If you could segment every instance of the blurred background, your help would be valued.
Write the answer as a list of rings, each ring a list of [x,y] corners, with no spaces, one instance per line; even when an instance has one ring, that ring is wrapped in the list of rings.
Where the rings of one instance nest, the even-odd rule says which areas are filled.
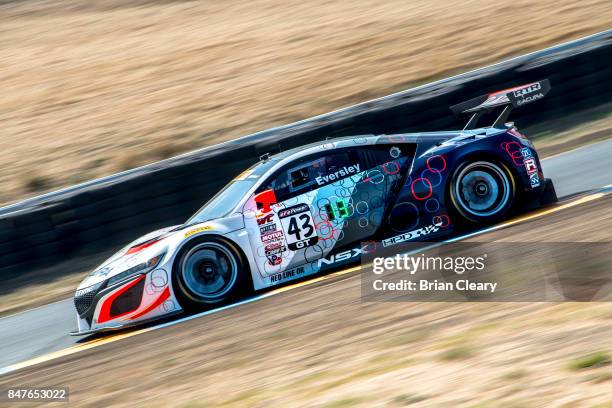
[[[0,173],[0,205],[23,198],[142,165],[202,147],[358,103],[609,28],[612,15],[609,1],[532,0],[409,1],[301,1],[269,0],[241,1],[115,1],[35,0],[0,2],[0,124],[0,161],[4,164]]]
[[[0,206],[7,204],[318,115],[609,29],[612,18],[610,0],[498,0],[326,1],[312,0],[136,1],[0,0]],[[165,330],[148,333],[0,378],[0,387],[18,383],[70,385],[74,406],[276,407],[281,406],[345,407],[349,406],[612,407],[611,337],[612,307],[607,303],[575,304],[369,304],[360,302],[359,276],[336,279]],[[86,272],[126,240],[129,233],[104,245],[105,234],[97,233],[95,246],[82,238],[83,252],[74,257],[64,240],[47,258],[26,249],[27,271],[19,266],[0,285],[0,318],[69,298]],[[612,102],[607,81],[598,104],[555,118],[554,131],[549,122],[530,124],[529,132],[542,156],[552,156],[580,146],[612,138]],[[611,241],[610,198],[602,203],[483,238],[492,242],[513,236],[523,240]],[[66,215],[53,214],[39,223],[35,213],[20,220],[0,217],[0,253],[11,253],[5,229],[30,234]],[[0,354],[7,356],[37,335],[33,333],[0,345]],[[38,354],[69,345],[63,336],[32,346]],[[138,236],[133,220],[123,222],[124,229]],[[1,267],[14,261],[4,254]],[[75,230],[67,229],[59,235],[71,235]]]

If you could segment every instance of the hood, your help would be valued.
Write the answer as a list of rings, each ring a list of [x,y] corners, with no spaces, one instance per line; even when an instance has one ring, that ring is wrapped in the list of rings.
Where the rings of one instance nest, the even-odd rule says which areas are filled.
[[[154,231],[143,236],[132,242],[118,251],[100,265],[83,280],[79,286],[78,290],[97,284],[129,268],[146,261],[162,252],[164,244],[164,239],[168,237],[171,232],[181,229],[182,225],[164,228]]]

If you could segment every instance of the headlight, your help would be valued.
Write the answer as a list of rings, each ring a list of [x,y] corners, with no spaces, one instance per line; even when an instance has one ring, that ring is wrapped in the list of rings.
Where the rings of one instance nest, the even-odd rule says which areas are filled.
[[[138,274],[145,273],[157,266],[165,254],[161,254],[152,258],[147,261],[130,268],[112,277],[108,281],[108,286],[112,285],[129,277]]]

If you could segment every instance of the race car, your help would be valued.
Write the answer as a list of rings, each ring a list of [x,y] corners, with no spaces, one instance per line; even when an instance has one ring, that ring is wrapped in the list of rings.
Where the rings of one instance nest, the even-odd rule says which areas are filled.
[[[522,209],[557,201],[552,182],[544,177],[537,153],[531,141],[506,120],[512,108],[542,99],[551,88],[547,79],[514,88],[485,95],[451,107],[457,115],[471,115],[464,129],[457,131],[386,135],[363,135],[328,140],[273,155],[267,154],[222,189],[184,224],[155,231],[127,245],[87,276],[79,286],[74,297],[78,326],[77,335],[122,328],[186,311],[199,311],[230,302],[248,293],[276,286],[358,261],[365,253],[411,241],[435,241],[462,230],[496,222]],[[479,118],[501,110],[491,126],[476,128]]]

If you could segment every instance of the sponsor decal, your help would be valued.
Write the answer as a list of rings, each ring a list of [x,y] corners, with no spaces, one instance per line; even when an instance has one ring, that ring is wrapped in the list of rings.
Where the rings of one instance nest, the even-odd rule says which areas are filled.
[[[537,172],[537,166],[534,159],[533,158],[529,158],[524,161],[525,168],[528,174],[532,174],[536,172]]]
[[[189,231],[184,234],[184,237],[187,238],[193,235],[204,231],[210,230],[214,229],[212,227],[207,225],[208,226],[205,226],[199,227]]]
[[[545,93],[548,92],[549,86],[547,82],[537,82],[513,90],[512,92],[508,93],[508,98],[514,106],[520,106],[540,99],[544,97]]]
[[[306,204],[300,204],[280,210],[278,213],[279,218],[285,218],[299,213],[304,212],[309,210],[309,206]]]
[[[271,244],[266,245],[264,249],[266,256],[268,255],[284,253],[282,252],[286,251],[286,247],[280,242],[276,242]]]
[[[282,231],[277,231],[277,223],[273,220],[274,214],[272,213],[262,216],[256,220],[258,224],[260,232],[260,237],[261,241],[265,243],[274,242],[280,240],[283,236]]]
[[[273,214],[266,214],[268,215],[259,216],[255,217],[257,218],[257,224],[261,226],[262,225],[268,224],[272,222],[273,218]]]
[[[255,195],[254,200],[258,206],[261,206],[261,210],[263,214],[267,213],[271,211],[271,206],[277,203],[277,201],[274,190],[269,189],[259,193]],[[259,218],[259,215],[256,217]]]
[[[75,295],[75,297],[81,297],[91,292],[96,292],[100,285],[94,285],[93,289],[92,291],[92,287],[88,287],[81,289],[76,290]]]
[[[538,187],[540,184],[537,165],[535,160],[530,149],[526,147],[521,149],[521,153],[524,159],[524,166],[528,175],[530,180],[530,184],[532,188]]]
[[[292,269],[273,275],[270,276],[270,280],[272,283],[277,282],[300,275],[304,273],[304,268],[302,267],[298,267],[293,269]]]
[[[524,147],[521,149],[521,153],[523,157],[523,158],[527,158],[532,157],[532,155],[531,151],[528,147]]]
[[[419,237],[425,236],[438,231],[440,227],[439,225],[431,225],[421,228],[386,239],[382,241],[384,247],[386,247],[397,244],[403,242],[412,240]]]
[[[524,88],[523,88],[513,91],[514,96],[518,98],[540,90],[542,85],[538,82],[530,85]]]
[[[331,182],[338,180],[351,175],[359,173],[360,169],[360,164],[355,164],[350,166],[344,166],[338,170],[333,173],[327,175],[321,176],[316,177],[315,180],[318,185],[324,185]]]
[[[333,221],[339,218],[348,218],[349,214],[348,207],[344,199],[338,198],[336,201],[335,205],[331,205],[333,204],[331,200],[324,206],[325,212],[327,216],[328,221]]]
[[[333,254],[328,257],[324,258],[320,258],[318,261],[318,266],[321,267],[324,265],[331,265],[348,261],[360,256],[363,254],[371,252],[376,247],[373,248],[372,242],[368,242],[363,244],[363,246],[340,252],[336,254]]]
[[[275,242],[281,239],[282,239],[283,235],[282,231],[274,231],[261,235],[261,241],[265,243],[268,242]]]
[[[517,102],[516,102],[518,106],[535,101],[544,97],[545,96],[541,93],[521,99],[517,100]]]
[[[282,263],[282,259],[281,256],[275,254],[271,254],[267,256],[268,261],[270,265],[275,266],[279,265]]]
[[[260,227],[260,234],[264,234],[272,231],[276,231],[277,225],[275,224],[270,224]]]
[[[286,208],[278,212],[282,228],[285,232],[287,236],[286,238],[289,249],[294,251],[314,245],[318,243],[318,237],[312,215],[308,204],[300,204]]]

